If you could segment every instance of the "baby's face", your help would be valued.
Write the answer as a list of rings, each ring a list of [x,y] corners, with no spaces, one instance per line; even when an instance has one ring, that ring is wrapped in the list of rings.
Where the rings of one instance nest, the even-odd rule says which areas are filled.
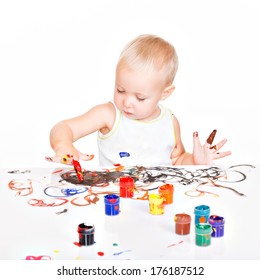
[[[142,70],[138,71],[131,70],[131,69],[125,66],[119,66],[117,67],[115,83],[114,101],[118,109],[127,117],[133,119],[144,121],[148,121],[153,119],[160,115],[160,110],[157,105],[163,96],[163,92],[164,88],[161,81],[160,76],[156,71],[152,71],[151,73],[147,73]]]

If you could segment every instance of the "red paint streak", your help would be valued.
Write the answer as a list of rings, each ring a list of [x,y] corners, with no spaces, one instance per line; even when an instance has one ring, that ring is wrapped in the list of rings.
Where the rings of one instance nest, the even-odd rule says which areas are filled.
[[[72,158],[72,162],[76,173],[78,178],[79,182],[82,182],[84,178],[82,173],[82,169],[80,163],[77,161],[73,159]]]
[[[52,174],[54,174],[59,173],[63,171],[63,169],[58,169],[60,170],[53,171]]]
[[[168,246],[167,247],[167,248],[175,246],[180,244],[184,242],[185,241],[180,241],[180,242],[172,244]]]

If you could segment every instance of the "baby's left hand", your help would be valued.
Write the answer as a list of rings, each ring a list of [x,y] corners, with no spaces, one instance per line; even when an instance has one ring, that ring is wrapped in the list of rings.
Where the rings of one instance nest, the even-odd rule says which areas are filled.
[[[210,145],[214,142],[213,141],[217,130],[213,130],[213,131],[208,138],[205,144],[201,145],[198,135],[198,132],[194,132],[193,135],[193,151],[194,163],[197,165],[209,165],[214,164],[214,160],[218,159],[223,158],[230,155],[232,151],[219,152],[220,149],[224,146],[228,139],[224,139],[217,144],[213,146]]]

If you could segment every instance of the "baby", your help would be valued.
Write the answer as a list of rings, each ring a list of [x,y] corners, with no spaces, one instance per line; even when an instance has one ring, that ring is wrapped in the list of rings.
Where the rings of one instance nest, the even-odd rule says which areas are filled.
[[[128,166],[138,165],[147,166],[170,165],[189,165],[193,164],[206,165],[212,164],[214,160],[230,155],[231,151],[219,152],[220,148],[226,143],[226,139],[211,147],[214,137],[209,137],[205,144],[201,146],[197,131],[193,133],[193,153],[187,153],[182,142],[179,122],[171,110],[161,105],[160,101],[166,100],[175,89],[173,83],[178,66],[178,58],[174,47],[168,42],[156,35],[140,35],[125,46],[119,58],[116,68],[114,95],[113,101],[98,105],[81,115],[73,118],[61,121],[52,128],[50,134],[50,143],[56,155],[48,159],[55,162],[62,162],[65,154],[76,160],[90,160],[94,156],[83,154],[74,147],[73,143],[79,139],[97,131],[99,156],[99,163],[101,167],[111,167],[117,164]],[[71,163],[68,159],[67,163]]]

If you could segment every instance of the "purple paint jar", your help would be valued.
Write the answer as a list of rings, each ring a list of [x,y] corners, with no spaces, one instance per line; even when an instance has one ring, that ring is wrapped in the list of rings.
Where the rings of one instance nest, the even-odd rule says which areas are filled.
[[[223,217],[215,215],[211,215],[209,218],[209,224],[213,225],[212,226],[212,232],[211,236],[214,237],[222,237],[224,234],[224,225],[225,221]]]

